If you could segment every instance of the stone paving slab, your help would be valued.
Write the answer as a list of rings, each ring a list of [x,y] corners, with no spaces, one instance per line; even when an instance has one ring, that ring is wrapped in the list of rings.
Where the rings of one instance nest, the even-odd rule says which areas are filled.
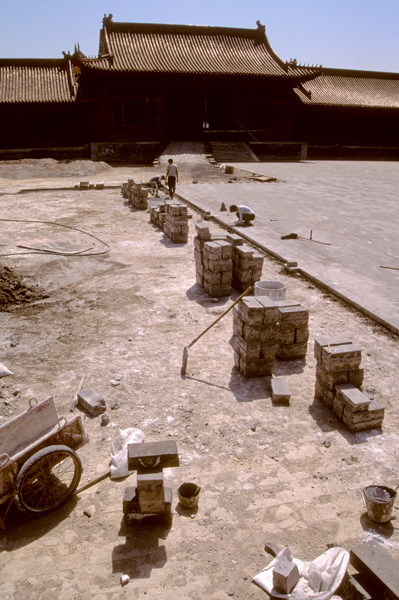
[[[318,162],[234,164],[235,169],[242,169],[277,178],[278,182],[264,183],[249,183],[178,185],[178,195],[203,210],[210,210],[217,219],[282,260],[297,262],[302,272],[385,326],[394,333],[399,334],[399,205],[398,196],[399,162],[335,161]],[[228,208],[230,204],[246,204],[254,209],[257,216],[253,225],[248,227],[234,227],[236,216],[219,210],[223,201]],[[298,239],[280,239],[291,233],[297,233]]]

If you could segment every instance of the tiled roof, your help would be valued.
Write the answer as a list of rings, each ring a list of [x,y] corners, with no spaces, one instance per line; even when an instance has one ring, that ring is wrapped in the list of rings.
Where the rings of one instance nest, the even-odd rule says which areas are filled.
[[[241,29],[218,27],[179,25],[142,24],[128,23],[113,23],[112,19],[104,18],[103,27],[100,33],[99,58],[83,59],[82,63],[88,68],[111,71],[150,73],[201,74],[267,76],[289,78],[286,66],[272,50],[265,34],[264,27],[259,23],[256,29]]]
[[[76,102],[78,87],[73,74],[73,66],[69,60],[61,59],[0,59],[0,103],[57,103]]]
[[[333,69],[323,69],[323,74],[303,83],[294,90],[304,104],[311,105],[380,108],[399,108],[399,74],[358,71],[352,71]]]

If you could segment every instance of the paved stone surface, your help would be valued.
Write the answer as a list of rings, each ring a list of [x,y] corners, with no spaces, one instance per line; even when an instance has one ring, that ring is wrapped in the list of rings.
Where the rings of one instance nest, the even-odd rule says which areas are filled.
[[[386,326],[395,333],[399,334],[399,246],[398,236],[399,222],[398,183],[399,162],[343,162],[321,161],[319,162],[237,164],[233,167],[278,178],[278,183],[251,183],[179,185],[178,193],[201,209],[210,210],[221,223],[231,226],[237,221],[234,214],[220,211],[221,204],[247,204],[255,210],[257,216],[253,226],[234,229],[286,261],[297,261],[300,269],[310,277],[315,279]],[[281,240],[281,236],[297,233],[300,238]]]

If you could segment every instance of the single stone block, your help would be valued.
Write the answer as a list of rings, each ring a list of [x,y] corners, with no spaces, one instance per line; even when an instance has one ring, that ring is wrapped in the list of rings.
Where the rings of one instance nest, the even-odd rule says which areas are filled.
[[[264,311],[264,306],[260,303],[256,297],[251,296],[247,296],[242,299],[238,305],[238,311],[241,318],[244,321],[248,324],[253,326],[256,325],[260,325],[263,323]]]
[[[344,384],[340,384],[336,386],[336,390],[337,394],[342,400],[351,412],[366,411],[369,407],[370,399],[363,394],[359,389],[350,383],[346,383]]]
[[[209,230],[209,226],[202,222],[196,224],[196,233],[199,238],[203,240],[209,240],[211,239],[211,235]]]
[[[272,400],[275,402],[284,402],[289,403],[290,401],[291,394],[287,380],[283,377],[276,377],[271,379],[271,390]]]
[[[309,310],[300,305],[298,306],[291,306],[279,307],[279,321],[282,328],[288,323],[295,325],[297,327],[303,326],[307,326],[309,319]]]
[[[352,370],[360,367],[361,359],[361,348],[354,344],[347,344],[349,345],[344,345],[329,347],[322,347],[322,358],[321,363],[325,369],[331,372],[348,370]]]
[[[226,239],[232,246],[236,246],[243,245],[244,243],[244,241],[242,237],[237,234],[227,234]]]
[[[131,471],[146,468],[151,469],[156,468],[179,467],[179,460],[176,442],[172,440],[167,441],[135,443],[128,444],[128,469]]]
[[[317,361],[321,362],[322,358],[321,353],[323,347],[330,347],[342,345],[347,345],[353,343],[348,337],[342,336],[333,336],[329,338],[324,337],[315,339],[314,346],[314,355]]]
[[[164,482],[162,469],[157,471],[153,470],[147,471],[140,470],[137,474],[137,484],[139,504],[142,513],[154,513],[161,512],[165,509],[164,490]]]
[[[86,411],[92,416],[98,416],[106,410],[106,405],[105,401],[102,396],[101,396],[91,388],[87,388],[77,393],[78,400],[78,404]]]
[[[306,357],[307,349],[307,342],[303,343],[299,343],[288,345],[280,345],[276,353],[277,358],[281,360],[290,360],[303,359]]]
[[[298,567],[294,562],[282,557],[275,565],[273,569],[273,588],[283,594],[290,594],[298,582],[300,578]]]

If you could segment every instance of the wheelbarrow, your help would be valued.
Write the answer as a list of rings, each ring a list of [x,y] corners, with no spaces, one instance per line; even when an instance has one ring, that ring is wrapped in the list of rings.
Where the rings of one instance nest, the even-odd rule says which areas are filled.
[[[20,511],[30,514],[43,515],[58,508],[70,498],[77,488],[82,474],[81,460],[75,450],[88,441],[80,415],[74,416],[69,422],[64,416],[59,418],[53,397],[50,396],[39,402],[33,398],[29,401],[29,409],[12,418],[0,426],[0,506],[8,503],[6,514],[13,501]],[[0,526],[4,522],[5,516],[0,521]]]

